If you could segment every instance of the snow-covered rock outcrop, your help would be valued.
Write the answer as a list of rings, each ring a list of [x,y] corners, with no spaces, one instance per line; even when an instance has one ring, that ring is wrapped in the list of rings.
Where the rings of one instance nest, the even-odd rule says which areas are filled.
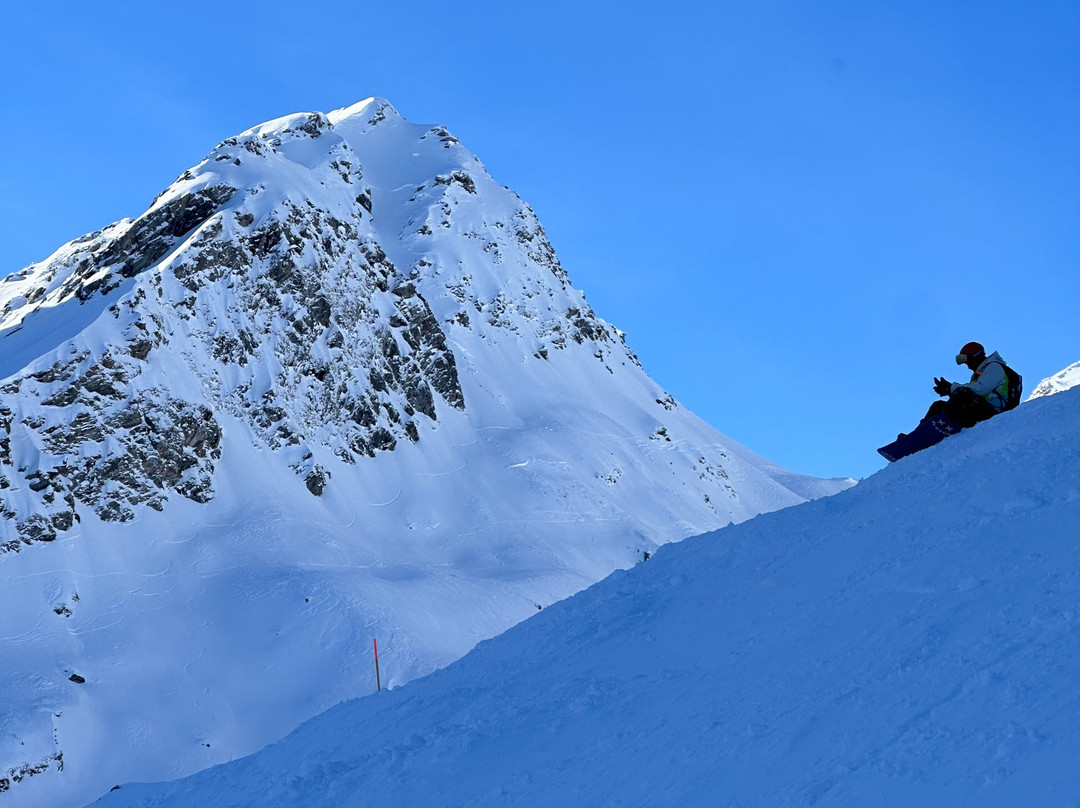
[[[647,377],[615,328],[599,318],[569,281],[532,209],[504,187],[444,128],[410,125],[385,101],[372,99],[344,110],[286,116],[228,139],[162,193],[145,213],[67,244],[48,259],[0,280],[0,658],[0,791],[17,792],[20,807],[76,805],[114,782],[177,776],[258,748],[324,708],[372,689],[370,643],[379,638],[386,680],[395,685],[447,664],[477,643],[668,542],[842,489],[852,481],[811,481],[777,468],[702,423]]]

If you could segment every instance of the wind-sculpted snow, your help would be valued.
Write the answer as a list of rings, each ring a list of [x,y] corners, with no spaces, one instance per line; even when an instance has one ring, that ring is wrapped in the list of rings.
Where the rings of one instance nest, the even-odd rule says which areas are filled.
[[[1080,800],[1080,693],[1075,684],[1080,661],[1080,390],[1029,403],[885,469],[850,491],[660,549],[655,557],[537,615],[424,680],[333,708],[260,753],[173,783],[123,786],[94,803],[101,808],[179,808],[198,805],[261,808],[345,808],[384,805],[477,806],[896,806],[1066,806]]]
[[[640,558],[658,545],[845,488],[853,481],[812,481],[777,468],[703,424],[646,376],[618,330],[598,318],[569,280],[531,207],[498,183],[445,128],[410,125],[387,102],[373,99],[343,110],[287,116],[227,139],[156,198],[147,212],[65,245],[48,259],[0,281],[0,693],[0,788],[23,808],[77,806],[114,781],[177,776],[255,750],[329,705],[372,690],[366,654],[374,635],[386,643],[386,678],[392,685],[428,673],[545,606]]]

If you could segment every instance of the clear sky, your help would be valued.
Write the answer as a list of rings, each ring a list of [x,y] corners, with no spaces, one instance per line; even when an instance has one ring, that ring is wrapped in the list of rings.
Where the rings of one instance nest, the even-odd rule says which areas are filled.
[[[747,446],[795,471],[823,476],[866,476],[884,464],[874,449],[912,427],[932,399],[932,377],[966,378],[951,358],[968,339],[1000,351],[1025,377],[1026,387],[1080,359],[1080,8],[1076,0],[821,0],[512,3],[483,0],[399,3],[290,2],[58,3],[10,6],[0,36],[0,277],[45,257],[64,242],[146,208],[155,195],[223,139],[263,121],[297,111],[327,111],[378,94],[415,123],[443,123],[502,181],[534,206],[571,278],[601,316],[625,331],[649,374],[701,417]]]

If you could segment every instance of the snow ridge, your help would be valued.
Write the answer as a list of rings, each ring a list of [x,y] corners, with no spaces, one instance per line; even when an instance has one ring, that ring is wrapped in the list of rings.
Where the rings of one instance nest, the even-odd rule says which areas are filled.
[[[487,642],[454,665],[404,687],[337,706],[256,755],[171,783],[125,786],[94,804],[103,808],[167,808],[203,804],[268,808],[377,805],[547,806],[552,804],[683,806],[742,805],[1008,806],[1073,804],[1080,793],[1075,672],[1080,655],[1076,526],[1080,521],[1080,395],[1074,391],[1030,403],[887,468],[850,491],[663,548],[649,562],[619,573]]]
[[[1029,397],[1029,400],[1056,394],[1080,385],[1080,362],[1078,362],[1043,380],[1038,384]]]

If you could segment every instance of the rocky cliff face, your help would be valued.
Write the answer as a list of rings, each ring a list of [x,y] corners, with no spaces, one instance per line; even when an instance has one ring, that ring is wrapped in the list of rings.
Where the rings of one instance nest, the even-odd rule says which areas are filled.
[[[75,341],[4,382],[0,404],[0,490],[9,492],[0,502],[10,532],[1,549],[54,539],[91,510],[103,521],[130,521],[140,506],[162,509],[175,494],[203,503],[213,497],[214,462],[222,451],[218,412],[229,412],[251,427],[256,442],[284,454],[302,482],[317,496],[327,483],[327,471],[313,459],[316,444],[347,464],[420,438],[419,422],[437,420],[440,406],[465,411],[466,404],[448,331],[507,332],[529,343],[528,355],[539,362],[572,343],[590,343],[598,361],[629,352],[572,288],[532,210],[492,180],[442,127],[420,132],[414,147],[446,151],[445,172],[425,177],[393,211],[412,232],[384,232],[374,224],[379,215],[359,157],[324,114],[305,114],[282,119],[226,141],[158,197],[147,213],[71,243],[50,260],[8,278],[2,303],[5,327],[30,328],[43,307],[69,307],[98,298],[108,301],[109,338],[92,347]],[[353,131],[407,126],[384,101],[337,118]],[[436,252],[448,240],[464,240],[488,276],[478,283],[476,268]],[[503,288],[498,266],[532,269],[517,288]],[[388,237],[409,250],[406,266],[396,265],[383,246]],[[169,365],[167,384],[154,370]],[[438,316],[427,297],[438,297]]]
[[[380,637],[386,682],[401,683],[455,659],[477,643],[668,542],[843,488],[851,481],[812,481],[781,470],[704,425],[647,377],[617,330],[597,317],[562,269],[534,212],[442,128],[410,125],[385,101],[372,99],[344,110],[288,116],[228,139],[163,192],[145,213],[69,243],[48,259],[0,281],[0,596],[0,727],[0,791],[18,789],[20,806],[83,805],[118,781],[178,776],[260,747],[336,701],[368,692],[371,637]]]

